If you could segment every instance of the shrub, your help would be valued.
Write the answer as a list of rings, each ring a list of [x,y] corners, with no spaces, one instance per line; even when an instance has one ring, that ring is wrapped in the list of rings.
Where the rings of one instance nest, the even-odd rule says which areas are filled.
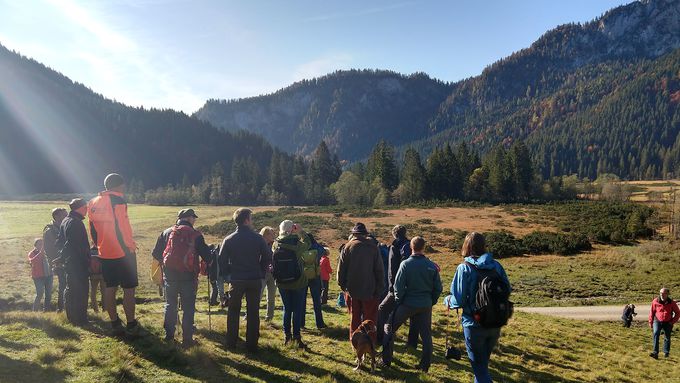
[[[495,258],[502,258],[521,255],[525,253],[525,248],[524,248],[521,240],[514,237],[511,233],[504,231],[493,231],[485,234],[488,251],[492,253]]]

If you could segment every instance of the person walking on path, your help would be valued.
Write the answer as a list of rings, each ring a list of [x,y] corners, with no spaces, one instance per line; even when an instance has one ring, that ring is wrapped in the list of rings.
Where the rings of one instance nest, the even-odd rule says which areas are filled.
[[[44,251],[43,240],[42,238],[36,238],[34,242],[34,247],[28,254],[28,260],[31,266],[31,274],[36,290],[36,295],[32,307],[33,311],[49,311],[50,307],[52,284],[52,272]],[[44,297],[44,306],[41,307],[43,299]]]
[[[304,256],[311,248],[311,241],[304,231],[291,220],[283,220],[279,226],[279,235],[274,244],[274,252],[272,261],[274,277],[276,281],[283,304],[283,316],[284,346],[293,341],[298,348],[307,348],[301,338],[302,316],[304,310],[305,294],[308,285],[308,281],[304,271]]]
[[[659,340],[662,330],[664,333],[664,342],[663,349],[665,358],[669,357],[671,342],[671,334],[674,324],[680,320],[680,310],[676,302],[669,297],[670,291],[666,288],[661,288],[659,294],[659,296],[652,301],[649,317],[649,324],[653,331],[653,351],[649,355],[657,360],[659,351]]]
[[[339,257],[337,276],[338,283],[342,291],[348,292],[348,304],[351,317],[349,332],[349,338],[364,320],[371,320],[377,324],[377,319],[379,298],[383,290],[384,274],[382,259],[376,243],[368,238],[368,232],[364,223],[357,223],[351,231],[352,236],[345,246]],[[370,333],[374,344],[376,343],[376,333]]]
[[[377,338],[378,342],[382,344],[384,333],[384,329],[387,319],[393,312],[396,306],[394,294],[394,282],[401,263],[409,258],[411,254],[411,246],[410,241],[407,237],[407,229],[401,225],[396,225],[392,230],[392,235],[394,239],[389,249],[389,254],[387,275],[388,289],[387,294],[379,305],[378,309]],[[418,341],[418,336],[417,331],[409,321],[409,331],[408,335],[407,346],[416,349]]]
[[[56,261],[64,265],[66,276],[66,286],[64,294],[64,304],[67,317],[72,324],[79,325],[86,325],[88,321],[87,317],[89,282],[90,244],[85,226],[83,221],[87,212],[87,202],[81,198],[76,198],[70,202],[69,206],[71,210],[66,218],[61,222],[59,234],[57,238],[57,250],[60,255]]]
[[[63,208],[56,208],[51,211],[52,218],[52,222],[45,226],[43,233],[43,241],[44,251],[49,264],[52,268],[52,274],[56,275],[58,284],[57,289],[57,311],[59,312],[63,311],[64,304],[63,300],[63,296],[66,285],[65,272],[62,265],[56,264],[53,261],[59,256],[56,247],[56,240],[59,233],[60,224],[68,214],[67,210]],[[49,299],[49,306],[44,309],[48,311],[53,309],[51,302],[51,293]],[[50,277],[49,283],[53,284],[52,277]]]
[[[491,353],[497,343],[500,336],[500,327],[484,327],[476,319],[479,315],[476,311],[476,297],[478,289],[479,276],[483,273],[494,276],[500,279],[509,293],[511,288],[508,278],[501,264],[493,259],[492,255],[486,252],[485,237],[481,234],[472,231],[465,238],[462,249],[464,260],[457,268],[451,284],[451,295],[446,298],[444,303],[451,308],[462,308],[462,323],[467,353],[474,373],[475,383],[488,383],[492,381],[488,368]]]
[[[632,304],[627,304],[624,308],[621,318],[623,322],[623,326],[630,329],[633,319],[637,314],[635,311],[635,305],[631,303]]]
[[[163,273],[165,288],[164,325],[166,342],[174,340],[178,314],[178,295],[181,300],[183,313],[182,322],[182,346],[186,348],[193,346],[195,342],[193,338],[194,326],[195,306],[198,284],[198,277],[200,265],[199,257],[207,263],[212,261],[211,248],[206,244],[202,233],[193,227],[198,217],[193,209],[183,209],[178,212],[176,223],[161,233],[152,252],[152,256],[163,265]]]
[[[267,294],[267,310],[265,320],[270,323],[273,319],[276,301],[276,284],[272,272],[272,266],[271,263],[267,266],[262,285],[261,296],[263,296],[266,288]],[[269,226],[267,226],[261,229],[260,234],[264,238],[267,245],[271,249],[276,238],[276,230]]]
[[[108,174],[104,181],[105,190],[89,202],[88,209],[91,237],[98,250],[102,263],[102,274],[106,287],[104,301],[105,310],[108,312],[114,336],[122,336],[127,332],[131,337],[139,334],[140,328],[135,315],[135,289],[138,285],[138,279],[136,255],[137,245],[133,238],[133,232],[129,220],[127,203],[124,197],[125,183],[123,177],[116,173]],[[123,306],[127,323],[126,328],[123,327],[117,311],[116,295],[119,285],[123,290]]]
[[[396,308],[390,316],[385,326],[385,337],[383,341],[383,364],[387,366],[391,364],[393,355],[394,337],[400,326],[408,319],[412,327],[416,329],[422,340],[423,346],[422,354],[418,369],[425,372],[429,370],[433,350],[431,329],[432,321],[432,308],[436,303],[442,291],[442,284],[436,265],[423,255],[426,240],[417,236],[410,241],[411,253],[410,257],[401,263],[395,278],[393,293],[395,298]]]
[[[240,314],[243,296],[245,296],[247,317],[246,348],[250,351],[257,351],[260,321],[259,314],[259,302],[261,297],[262,283],[266,270],[271,263],[272,253],[264,238],[252,229],[252,210],[245,208],[239,208],[233,213],[233,218],[237,226],[236,230],[224,239],[220,248],[219,259],[220,272],[224,273],[231,272],[231,281],[230,285],[227,324],[226,347],[231,349],[235,348],[238,337]]]
[[[330,277],[332,273],[332,269],[329,257],[330,251],[328,247],[324,247],[324,253],[321,258],[320,263],[320,277],[322,285],[321,300],[321,305],[326,305],[328,301],[328,294]]]

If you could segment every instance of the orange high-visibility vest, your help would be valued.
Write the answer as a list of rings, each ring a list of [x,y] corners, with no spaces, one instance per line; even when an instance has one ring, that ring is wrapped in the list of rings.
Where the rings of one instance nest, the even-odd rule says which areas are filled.
[[[132,229],[129,220],[127,212],[127,205],[122,193],[110,191],[104,191],[94,198],[88,203],[88,216],[90,224],[90,230],[93,241],[98,247],[100,259],[116,259],[135,252],[137,247],[133,237]]]

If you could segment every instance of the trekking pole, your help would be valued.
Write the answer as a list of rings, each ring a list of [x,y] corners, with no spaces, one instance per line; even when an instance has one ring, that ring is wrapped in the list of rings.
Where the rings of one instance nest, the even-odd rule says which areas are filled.
[[[177,319],[178,326],[177,327],[178,331],[178,335],[182,335],[182,324],[180,318],[180,312],[182,309],[182,305],[181,296],[178,300]]]
[[[209,276],[207,277],[208,287],[208,309],[209,327],[209,331],[212,331],[211,320],[211,284]]]

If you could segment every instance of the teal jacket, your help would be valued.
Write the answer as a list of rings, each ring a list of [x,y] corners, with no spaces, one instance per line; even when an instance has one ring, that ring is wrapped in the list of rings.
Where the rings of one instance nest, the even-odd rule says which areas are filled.
[[[297,234],[291,234],[284,236],[279,236],[273,245],[274,253],[278,247],[281,247],[292,250],[296,253],[300,266],[300,270],[304,270],[304,258],[303,260],[304,253],[310,249],[310,241],[305,233],[301,233],[299,237]],[[301,277],[297,280],[293,282],[283,283],[278,283],[277,286],[282,289],[289,290],[297,290],[307,286],[308,281],[303,271]]]
[[[462,323],[463,327],[477,327],[480,325],[473,319],[473,315],[475,308],[475,299],[477,291],[477,273],[475,269],[462,262],[458,267],[451,283],[451,295],[445,298],[444,304],[451,308],[462,308]],[[491,253],[486,253],[478,257],[466,257],[465,260],[480,269],[495,269],[498,274],[507,284],[510,289],[511,289],[507,275],[500,263],[493,259]]]
[[[400,264],[395,280],[394,289],[396,303],[415,308],[431,307],[436,303],[443,289],[440,277],[435,264],[422,254],[414,254]]]

